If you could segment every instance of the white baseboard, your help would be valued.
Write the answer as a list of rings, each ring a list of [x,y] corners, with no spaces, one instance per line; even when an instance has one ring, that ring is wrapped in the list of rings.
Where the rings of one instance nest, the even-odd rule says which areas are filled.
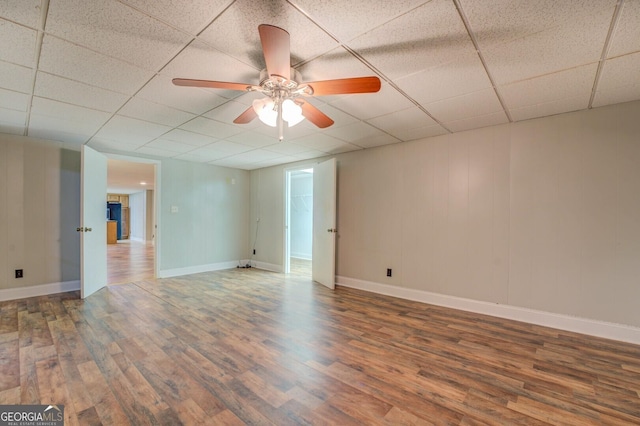
[[[557,329],[579,333],[636,344],[640,344],[640,328],[631,326],[541,311],[509,305],[505,305],[445,295],[441,294],[355,279],[341,276],[336,276],[337,285],[410,300],[472,312],[544,326]]]
[[[200,265],[187,267],[162,270],[159,271],[159,278],[167,278],[213,271],[236,268],[238,265],[238,261],[227,261],[212,264]]]
[[[251,266],[255,268],[269,271],[281,273],[284,272],[283,269],[282,265],[270,264],[270,263],[255,261],[251,261]]]
[[[133,241],[141,243],[146,243],[145,239],[143,238],[141,238],[130,236],[130,241]]]
[[[72,281],[53,283],[31,286],[7,289],[0,289],[0,301],[4,301],[28,298],[33,297],[66,292],[80,290],[80,280]]]

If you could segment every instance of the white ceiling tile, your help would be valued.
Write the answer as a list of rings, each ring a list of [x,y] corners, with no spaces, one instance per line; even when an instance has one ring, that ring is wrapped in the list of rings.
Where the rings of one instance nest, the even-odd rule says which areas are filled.
[[[127,102],[118,112],[118,114],[151,122],[161,124],[172,126],[178,126],[196,117],[196,115],[178,110],[173,108],[139,98],[135,97]]]
[[[336,2],[311,0],[297,0],[295,3],[314,18],[314,20],[343,42],[377,27],[384,23],[408,12],[422,4],[426,0],[403,0],[374,2],[370,0],[355,0],[339,3],[340,13],[336,13]]]
[[[28,136],[35,138],[53,140],[63,142],[78,147],[86,142],[88,138],[87,135],[80,134],[73,132],[67,132],[59,130],[49,125],[54,122],[50,117],[46,117],[33,115],[30,121]],[[72,127],[68,130],[74,130]]]
[[[160,150],[170,151],[174,153],[186,153],[195,149],[197,149],[192,145],[190,145],[162,138],[158,138],[144,145],[143,147],[147,148],[162,149]]]
[[[595,62],[599,61],[612,17],[608,14],[597,14],[565,22],[563,26],[546,30],[520,39],[483,49],[483,53],[488,67],[497,84],[500,85]]]
[[[575,98],[567,98],[541,104],[538,104],[517,109],[511,109],[510,112],[514,121],[519,121],[547,116],[574,111],[587,108],[588,102],[588,98],[586,103],[583,95]]]
[[[225,8],[229,4],[230,0],[191,0],[187,3],[182,0],[120,0],[162,21],[166,22],[191,34],[197,34]]]
[[[221,159],[212,161],[209,163],[221,167],[226,167],[239,169],[246,170],[252,170],[258,168],[251,164],[247,163],[243,157],[239,156],[232,156]]]
[[[248,108],[248,106],[242,103],[234,101],[229,101],[204,114],[204,116],[225,123],[232,124],[234,120]],[[251,129],[261,124],[260,120],[255,120],[250,123],[241,125],[242,129]]]
[[[569,1],[546,0],[526,1],[500,0],[461,0],[463,10],[468,19],[481,48],[485,48],[519,39],[529,35],[563,25],[567,22],[577,20],[588,20],[590,16],[606,14],[611,18],[616,0],[591,0]]]
[[[491,87],[491,83],[477,54],[473,53],[461,55],[451,62],[444,65],[432,68],[397,80],[396,84],[414,99],[423,105],[428,103],[477,91]]]
[[[149,70],[157,71],[169,60],[179,52],[182,47],[192,39],[189,35],[182,33],[119,2],[114,1],[58,0],[50,3],[46,26],[48,33],[104,54]]]
[[[30,93],[32,89],[33,79],[33,72],[31,68],[0,61],[0,87],[24,93]]]
[[[171,78],[181,78],[236,82],[240,83],[259,84],[259,70],[228,55],[200,41],[195,41],[174,58],[160,73]],[[243,92],[226,90],[208,89],[199,89],[188,87],[179,88],[186,91],[199,90],[210,90],[217,95],[227,98],[234,98]],[[224,40],[228,39],[227,35]]]
[[[321,133],[317,133],[293,140],[290,142],[306,147],[310,150],[315,150],[323,152],[342,145],[344,141],[333,137],[327,134]],[[301,154],[299,154],[292,154],[297,156]]]
[[[323,130],[326,131],[339,127],[349,125],[359,121],[358,119],[353,116],[346,113],[328,104],[324,104],[317,107],[325,114],[331,118],[335,122],[332,126]]]
[[[502,107],[493,89],[491,88],[457,97],[443,100],[428,104],[424,106],[435,118],[441,122],[451,121],[485,115],[496,112],[501,111]]]
[[[303,153],[312,150],[305,146],[299,145],[289,141],[285,140],[283,141],[274,143],[274,144],[263,147],[263,149],[278,153],[282,155],[294,155]]]
[[[131,140],[118,140],[110,139],[98,136],[94,136],[88,141],[87,145],[90,147],[102,152],[135,152],[135,149],[145,144],[145,142],[134,142]]]
[[[37,32],[19,25],[0,19],[0,60],[29,67],[34,65]]]
[[[610,48],[608,54],[609,58],[633,52],[640,51],[640,1],[625,1],[623,5],[617,26],[613,35]]]
[[[352,115],[360,119],[365,120],[375,117],[382,116],[400,110],[406,109],[414,105],[411,101],[387,84],[383,83],[380,91],[376,93],[359,94],[344,96],[337,101],[331,103],[331,105]]]
[[[9,109],[0,108],[0,133],[5,133],[22,135],[24,131],[25,127],[26,116],[26,112]]]
[[[237,125],[232,125],[209,119],[202,117],[198,117],[180,126],[181,129],[203,134],[220,139],[223,139],[242,132],[242,129]]]
[[[213,152],[218,153],[225,154],[225,156],[229,156],[249,151],[255,149],[252,147],[224,140],[215,143],[198,149],[198,151],[193,152]]]
[[[276,165],[285,164],[293,162],[298,161],[298,159],[294,157],[290,156],[282,156],[276,158],[260,161],[251,164],[256,168],[254,169],[269,167]]]
[[[205,155],[199,154],[190,153],[181,154],[177,155],[173,158],[180,160],[188,161],[193,162],[205,163],[224,157],[220,156],[213,155],[209,157]]]
[[[435,136],[443,135],[449,132],[440,125],[434,125],[432,126],[427,126],[416,128],[411,129],[407,129],[403,131],[396,132],[399,138],[404,141],[409,141],[427,138]]]
[[[40,23],[41,13],[41,0],[3,0],[0,4],[0,16],[12,21],[25,25],[32,28],[38,28]]]
[[[597,91],[592,106],[597,107],[619,103],[628,102],[638,100],[640,100],[640,84],[633,84],[635,85],[621,86],[601,91]]]
[[[44,128],[44,122],[48,126],[64,132],[75,133],[87,136],[86,140],[91,136],[110,118],[111,114],[105,112],[82,107],[37,97],[34,96],[31,109],[32,115],[30,122],[30,128]],[[37,115],[38,119],[34,120]]]
[[[449,62],[457,57],[474,51],[473,45],[453,2],[446,0],[433,0],[403,16],[387,23],[351,41],[348,45],[354,49],[368,61],[390,78],[395,80],[400,77]]]
[[[497,112],[485,115],[472,117],[465,119],[446,122],[442,124],[452,131],[457,132],[501,124],[508,123],[509,121],[504,111]]]
[[[514,109],[537,104],[549,102],[566,98],[570,98],[581,96],[588,102],[589,100],[595,77],[597,70],[597,63],[567,70],[513,83],[499,87],[500,94],[505,102],[507,108]]]
[[[153,73],[100,54],[51,36],[45,35],[43,42],[42,52],[40,58],[39,69],[44,71],[95,86],[114,91],[127,94],[132,94],[136,91],[147,81],[152,77]]]
[[[356,77],[374,75],[371,69],[341,46],[330,51],[325,54],[310,61],[297,68],[301,75],[301,82],[309,82],[333,79]]]
[[[145,145],[136,149],[135,152],[142,154],[159,157],[172,158],[179,154],[174,151],[166,150]]]
[[[89,108],[115,113],[129,98],[127,95],[87,85],[87,84],[42,72],[38,72],[36,80],[35,91],[35,95],[46,98],[53,99]]]
[[[26,94],[14,91],[2,89],[0,87],[0,108],[2,108],[26,112],[28,108],[31,97]]]
[[[185,130],[179,129],[173,129],[161,137],[165,139],[191,145],[197,147],[208,145],[218,141],[218,139],[198,133],[190,132]]]
[[[236,157],[240,158],[247,163],[254,163],[258,162],[277,158],[283,155],[274,152],[261,149],[255,149],[239,154],[238,154],[230,158]]]
[[[253,147],[260,148],[272,145],[277,141],[277,137],[265,135],[263,134],[251,131],[246,131],[226,138],[227,141],[233,142]]]
[[[311,151],[306,151],[301,153],[292,155],[292,156],[298,160],[306,160],[313,159],[326,156],[326,152],[321,151],[317,150],[309,150]]]
[[[350,142],[362,146],[358,143],[361,141],[365,141],[368,139],[379,136],[382,132],[374,127],[364,122],[357,122],[338,128],[328,128],[326,132],[329,135],[346,142]]]
[[[383,133],[382,133],[369,137],[363,138],[357,141],[352,144],[345,144],[337,149],[334,148],[326,152],[334,154],[345,152],[349,152],[355,150],[359,148],[371,148],[384,145],[394,144],[400,142],[400,140],[391,135]]]
[[[163,75],[157,75],[142,88],[136,95],[144,99],[162,104],[177,109],[199,115],[227,101],[228,100],[214,93],[210,90],[206,90],[194,88],[188,88],[176,86],[171,82],[171,78]]]
[[[605,61],[598,86],[595,90],[602,91],[606,91],[618,87],[640,84],[640,52],[623,56]]]
[[[145,144],[171,130],[171,127],[161,125],[131,118],[122,116],[116,115],[104,125],[96,135],[96,137],[120,141],[138,147]]]
[[[366,121],[367,122],[384,131],[393,135],[400,135],[408,129],[437,125],[437,123],[423,111],[417,107],[412,107]]]
[[[316,56],[333,48],[338,44],[334,40],[296,9],[286,2],[257,2],[253,0],[238,0],[217,19],[201,35],[202,39],[224,52],[259,70],[265,67],[263,54],[258,31],[259,24],[268,24],[280,27],[287,31],[290,35],[291,64],[294,65],[299,62]]]

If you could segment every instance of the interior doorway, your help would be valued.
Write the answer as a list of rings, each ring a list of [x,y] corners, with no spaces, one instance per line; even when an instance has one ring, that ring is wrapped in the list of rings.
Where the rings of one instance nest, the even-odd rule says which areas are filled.
[[[284,268],[285,273],[298,275],[311,278],[312,272],[313,214],[313,167],[306,166],[299,168],[286,170],[285,179],[285,262]]]
[[[157,251],[158,247],[157,230],[157,185],[160,165],[153,162],[140,162],[136,159],[110,158],[108,160],[106,205],[108,225],[117,230],[111,238],[107,237],[107,285],[113,285],[153,279],[157,276]],[[120,207],[127,215],[112,215],[114,207]]]

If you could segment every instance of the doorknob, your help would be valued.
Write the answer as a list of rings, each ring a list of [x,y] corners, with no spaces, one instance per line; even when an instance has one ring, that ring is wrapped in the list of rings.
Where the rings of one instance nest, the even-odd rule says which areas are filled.
[[[78,232],[91,232],[92,230],[92,228],[84,227],[86,228],[80,227],[79,227],[75,230]]]
[[[337,233],[337,229],[333,228],[329,228],[328,230],[327,228],[327,232],[332,233]]]
[[[89,228],[85,227],[84,230],[86,232],[91,232],[92,230],[92,228]]]

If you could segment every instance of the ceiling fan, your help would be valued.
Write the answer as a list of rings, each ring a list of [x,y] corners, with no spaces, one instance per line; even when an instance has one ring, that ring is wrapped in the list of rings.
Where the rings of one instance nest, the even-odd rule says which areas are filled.
[[[267,69],[261,71],[259,85],[242,83],[176,78],[172,80],[173,84],[180,86],[211,88],[253,92],[260,92],[267,97],[254,100],[251,106],[233,121],[237,124],[247,124],[257,117],[266,124],[279,129],[279,141],[283,141],[284,121],[291,127],[306,118],[320,129],[330,126],[335,122],[303,97],[343,94],[372,93],[379,91],[381,86],[380,78],[373,76],[327,80],[301,83],[301,74],[290,66],[290,34],[283,29],[272,25],[262,24],[258,28]]]

